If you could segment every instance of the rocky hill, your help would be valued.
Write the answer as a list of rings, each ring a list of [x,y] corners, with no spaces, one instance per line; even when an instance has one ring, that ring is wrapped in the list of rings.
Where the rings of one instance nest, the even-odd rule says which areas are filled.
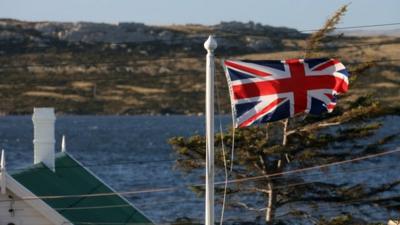
[[[215,34],[218,42],[217,54],[217,84],[221,94],[221,99],[224,111],[229,111],[228,95],[222,69],[219,65],[222,58],[241,58],[278,59],[292,57],[302,57],[307,34],[303,34],[293,29],[281,27],[273,27],[256,23],[225,22],[212,26],[195,25],[149,26],[137,23],[100,24],[96,23],[83,23],[28,22],[6,19],[1,19],[0,27],[0,114],[29,114],[34,106],[56,106],[58,113],[81,114],[196,114],[204,111],[204,84],[205,52],[203,44],[209,34]],[[321,47],[320,56],[336,56],[353,64],[364,60],[394,59],[399,53],[399,37],[353,37],[331,36]],[[375,88],[384,87],[387,92],[379,92],[386,98],[398,96],[399,87],[397,74],[400,68],[394,62],[376,66],[374,71],[385,76],[366,77],[365,82],[374,82]],[[355,91],[359,96],[371,91],[360,88]]]
[[[281,38],[301,38],[306,36],[294,29],[280,27],[282,28],[261,25],[256,23],[224,22],[217,25],[208,27],[200,25],[174,26],[167,26],[163,27],[153,26],[149,26],[139,23],[119,23],[115,24],[93,23],[84,22],[72,23],[42,22],[27,22],[4,19],[0,21],[0,41],[3,46],[6,44],[18,44],[22,46],[37,47],[46,47],[76,44],[102,44],[106,43],[113,44],[161,44],[169,46],[179,45],[190,51],[190,47],[198,43],[202,43],[207,36],[212,33],[216,35],[224,48],[233,48],[243,51],[261,51],[271,49],[276,49],[282,45]]]

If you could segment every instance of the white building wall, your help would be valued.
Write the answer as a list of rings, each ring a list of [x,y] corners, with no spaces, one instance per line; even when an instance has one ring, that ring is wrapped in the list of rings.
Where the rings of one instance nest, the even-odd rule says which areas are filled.
[[[7,189],[7,194],[5,195],[0,194],[0,225],[8,225],[12,223],[16,225],[55,225],[43,216],[36,210],[27,204]],[[9,195],[13,197],[15,201],[10,201]],[[13,212],[8,211],[11,209]]]

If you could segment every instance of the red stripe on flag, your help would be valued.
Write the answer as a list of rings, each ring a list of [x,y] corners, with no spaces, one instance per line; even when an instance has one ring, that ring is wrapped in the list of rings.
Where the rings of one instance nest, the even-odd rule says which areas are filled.
[[[307,78],[307,82],[306,87],[308,90],[325,89],[330,89],[334,90],[338,93],[343,93],[347,92],[348,88],[348,85],[342,78],[336,77],[332,75],[321,75],[319,76],[308,76]]]
[[[277,80],[272,80],[274,81],[253,82],[255,83],[242,84],[233,86],[234,99],[238,99],[249,98],[253,97],[269,95],[281,93],[285,93],[291,91],[290,87],[287,87],[289,86],[284,84],[288,82],[281,82]]]
[[[287,64],[288,63],[291,75],[291,77],[290,81],[293,93],[294,101],[294,112],[295,114],[306,111],[308,99],[307,92],[309,90],[307,87],[309,83],[308,81],[308,77],[306,77],[304,64],[299,60],[297,59],[286,60]]]
[[[236,69],[241,70],[245,72],[249,73],[263,77],[270,76],[271,74],[264,72],[258,70],[253,68],[248,67],[235,63],[231,61],[225,61],[225,65]]]
[[[243,84],[239,84],[232,87],[234,95],[234,99],[239,99],[255,97],[260,96],[270,95],[282,93],[293,92],[298,92],[305,88],[307,90],[330,89],[334,90],[338,93],[343,93],[347,91],[348,87],[347,83],[343,81],[343,79],[330,75],[324,75],[320,76],[306,76],[304,81],[297,81],[292,78],[258,82]]]

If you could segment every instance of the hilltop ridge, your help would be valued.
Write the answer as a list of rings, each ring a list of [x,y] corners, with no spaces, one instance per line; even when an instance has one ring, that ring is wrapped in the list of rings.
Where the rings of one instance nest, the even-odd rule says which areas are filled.
[[[213,26],[193,25],[149,26],[142,23],[128,23],[124,22],[113,24],[85,22],[70,23],[64,22],[28,22],[6,19],[0,19],[0,42],[10,42],[23,45],[28,43],[32,45],[36,44],[41,47],[44,47],[56,44],[61,45],[74,44],[78,43],[91,44],[109,43],[116,44],[132,44],[155,43],[169,45],[178,45],[186,47],[190,47],[195,43],[202,43],[207,36],[212,33],[219,37],[219,42],[224,42],[225,46],[245,49],[248,51],[273,49],[281,46],[281,38],[301,38],[306,36],[294,29],[282,27],[274,27],[252,22],[245,23],[237,22],[223,22]],[[235,41],[231,41],[231,37],[235,37]]]

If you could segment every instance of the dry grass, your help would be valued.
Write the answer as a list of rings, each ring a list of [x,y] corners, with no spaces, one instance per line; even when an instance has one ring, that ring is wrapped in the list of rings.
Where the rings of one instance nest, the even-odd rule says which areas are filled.
[[[140,106],[144,104],[144,102],[132,97],[127,97],[129,98],[124,98],[123,102],[127,105],[132,106]]]
[[[48,91],[53,91],[62,90],[66,89],[66,87],[60,86],[36,86],[36,88],[41,90]]]
[[[109,101],[122,101],[123,99],[123,97],[122,96],[108,95],[98,95],[97,94],[96,99],[100,100]]]
[[[80,89],[85,91],[89,91],[94,89],[92,88],[96,85],[92,82],[79,81],[75,81],[71,83],[71,86],[76,89]]]
[[[77,65],[53,66],[31,66],[27,67],[28,72],[30,73],[37,74],[43,74],[45,75],[50,73],[54,73],[72,75],[79,73],[104,73],[109,71],[109,66],[105,65],[101,65],[99,64],[95,66],[88,66],[90,67]]]
[[[166,91],[162,89],[150,88],[143,87],[130,85],[118,85],[115,87],[126,91],[131,92],[142,94],[158,94],[165,93]]]
[[[78,102],[85,102],[87,99],[84,97],[78,95],[68,94],[61,94],[53,92],[39,91],[27,91],[29,92],[24,92],[23,95],[31,97],[42,97],[58,99],[66,100],[70,100]]]
[[[380,83],[376,83],[370,84],[370,87],[375,88],[399,88],[399,85],[391,82],[378,82]]]
[[[122,90],[105,90],[107,91],[103,91],[102,94],[105,95],[124,95],[124,91]]]

